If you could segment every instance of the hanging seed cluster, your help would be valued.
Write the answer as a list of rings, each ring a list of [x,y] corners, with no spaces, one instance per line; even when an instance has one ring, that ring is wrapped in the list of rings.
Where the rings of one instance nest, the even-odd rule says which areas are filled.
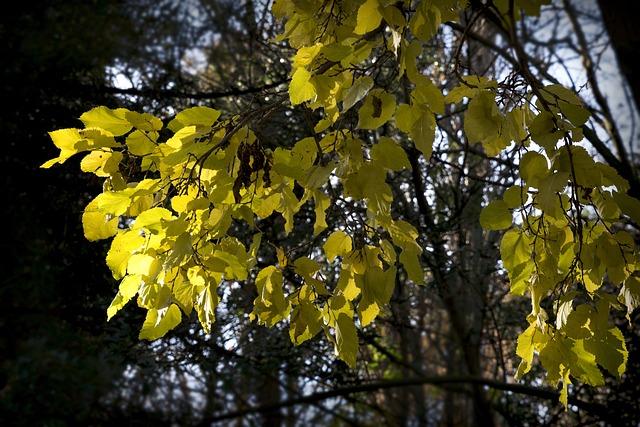
[[[240,190],[243,188],[248,189],[258,177],[258,172],[263,171],[262,180],[265,187],[271,187],[271,181],[270,173],[272,161],[271,156],[265,152],[263,148],[259,142],[248,144],[244,142],[238,147],[237,156],[240,163],[237,177],[234,182],[233,191],[235,202],[239,203],[241,199]]]

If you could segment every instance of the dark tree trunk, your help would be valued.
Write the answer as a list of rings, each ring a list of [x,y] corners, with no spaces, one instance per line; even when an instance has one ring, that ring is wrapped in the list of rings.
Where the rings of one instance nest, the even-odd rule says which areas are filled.
[[[598,0],[604,23],[608,33],[622,73],[625,77],[628,83],[633,95],[636,107],[640,107],[640,69],[638,66],[638,55],[640,51],[640,27],[638,24],[638,16],[640,16],[640,2],[636,1],[616,0]]]

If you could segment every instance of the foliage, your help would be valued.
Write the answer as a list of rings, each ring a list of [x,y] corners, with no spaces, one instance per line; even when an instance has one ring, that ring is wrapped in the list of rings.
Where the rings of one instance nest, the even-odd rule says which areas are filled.
[[[496,157],[508,151],[518,156],[518,181],[498,199],[488,200],[478,219],[486,231],[505,231],[500,247],[501,263],[508,273],[512,296],[530,295],[532,307],[526,330],[518,337],[516,354],[522,359],[516,378],[524,376],[539,358],[551,386],[562,384],[561,402],[568,405],[568,386],[577,380],[596,387],[604,384],[603,371],[618,378],[624,373],[628,355],[621,329],[610,322],[610,310],[626,311],[627,319],[640,302],[639,255],[627,224],[639,224],[640,201],[628,195],[629,183],[612,167],[597,160],[582,146],[590,113],[577,94],[557,83],[543,83],[528,73],[517,34],[517,24],[524,15],[538,15],[541,1],[495,2],[491,13],[511,30],[510,41],[525,68],[518,70],[526,88],[515,91],[504,82],[477,75],[462,76],[458,86],[444,92],[421,68],[422,43],[434,37],[445,21],[456,22],[467,4],[461,1],[399,2],[350,0],[318,2],[277,0],[271,9],[274,17],[285,22],[284,31],[273,43],[288,43],[294,50],[288,91],[269,104],[226,116],[212,107],[187,107],[165,124],[160,118],[122,108],[97,107],[81,115],[83,129],[60,129],[50,134],[61,155],[43,164],[45,169],[83,152],[81,169],[104,179],[104,191],[88,204],[81,219],[88,240],[112,239],[106,262],[120,287],[107,312],[110,319],[133,298],[147,313],[139,338],[155,341],[180,324],[183,317],[195,312],[204,331],[210,333],[221,297],[237,282],[255,283],[257,293],[250,318],[269,328],[287,320],[291,342],[298,345],[321,333],[333,344],[337,356],[353,368],[358,350],[358,333],[385,313],[400,276],[419,285],[430,279],[429,256],[418,241],[418,224],[394,215],[395,198],[388,176],[411,171],[415,152],[428,159],[432,154],[437,121],[452,105],[465,109],[464,130],[468,144],[480,143],[487,156]],[[291,148],[267,145],[259,131],[275,110],[285,108],[311,110],[315,119],[312,136],[301,137]],[[266,228],[281,217],[279,235],[289,235],[299,224],[297,215],[305,206],[314,209],[313,232],[296,248],[266,237]],[[374,75],[382,62],[393,70],[392,78],[381,81]],[[327,223],[329,212],[339,212],[339,223]],[[337,282],[325,280],[335,268],[340,272]],[[236,233],[237,227],[252,230],[252,236]]]

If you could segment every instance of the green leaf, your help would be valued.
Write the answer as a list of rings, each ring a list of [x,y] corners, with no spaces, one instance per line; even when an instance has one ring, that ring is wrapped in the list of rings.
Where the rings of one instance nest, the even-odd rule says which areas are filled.
[[[344,313],[339,313],[336,319],[335,324],[336,348],[336,352],[340,359],[347,363],[350,368],[355,369],[356,365],[356,358],[358,347],[358,343],[357,330],[351,317]]]
[[[561,194],[566,187],[569,179],[570,173],[566,171],[561,171],[549,175],[539,180],[539,191],[535,199],[541,210],[552,217],[556,217],[556,210],[558,215],[563,215],[559,208],[559,194]]]
[[[626,346],[624,337],[618,328],[615,327],[605,331],[599,331],[590,338],[584,341],[584,347],[586,351],[594,355],[597,363],[608,371],[613,376],[620,378],[625,370],[628,358],[628,352]]]
[[[482,209],[480,216],[480,225],[487,230],[502,230],[508,228],[512,225],[513,218],[508,206],[503,200],[494,200]]]
[[[509,208],[512,209],[522,206],[527,203],[528,199],[527,188],[519,185],[515,185],[508,187],[503,194],[503,199]]]
[[[291,314],[289,335],[291,340],[295,345],[299,345],[313,337],[322,330],[322,313],[315,304],[313,304],[302,302],[295,307]]]
[[[360,77],[356,79],[353,85],[346,91],[343,102],[342,111],[343,113],[350,109],[354,105],[359,101],[364,98],[374,85],[373,79],[370,77],[365,75]]]
[[[477,94],[469,103],[467,111],[464,118],[464,129],[468,140],[471,143],[481,142],[500,133],[504,120],[494,99],[494,92],[485,90]]]
[[[417,284],[424,284],[424,273],[420,264],[416,253],[411,251],[403,250],[400,255],[399,258],[405,269],[406,270],[410,280]]]
[[[411,165],[404,149],[391,138],[384,136],[380,138],[379,142],[372,147],[370,154],[372,160],[381,164],[386,168],[395,171],[400,171],[405,168],[411,171]]]
[[[630,196],[627,193],[613,192],[613,198],[618,205],[621,211],[626,215],[636,224],[640,225],[640,200]]]
[[[556,116],[546,111],[543,111],[535,117],[529,125],[528,127],[532,140],[541,146],[548,152],[552,151],[558,140],[562,137],[563,132],[556,129]]]
[[[539,182],[549,174],[549,167],[546,157],[536,152],[531,151],[524,154],[520,160],[519,165],[519,176],[529,185],[536,188],[539,188]]]

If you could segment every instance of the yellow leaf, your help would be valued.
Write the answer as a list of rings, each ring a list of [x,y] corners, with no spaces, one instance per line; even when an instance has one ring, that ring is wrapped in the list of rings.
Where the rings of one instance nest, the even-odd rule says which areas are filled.
[[[80,151],[76,146],[76,143],[84,139],[80,134],[78,129],[73,128],[71,129],[64,129],[48,132],[55,146],[61,150],[59,157],[50,160],[41,165],[41,168],[49,168],[57,163],[63,164],[68,159]]]
[[[318,190],[314,190],[313,195],[314,202],[315,206],[314,210],[315,214],[314,233],[315,237],[328,227],[326,220],[326,210],[331,206],[331,200],[325,194]]]
[[[315,273],[320,269],[320,265],[318,262],[306,257],[302,257],[294,260],[294,270],[296,273],[304,278],[312,276]]]
[[[341,292],[342,294],[347,300],[352,301],[361,293],[360,288],[356,284],[353,270],[344,268],[341,271],[336,290]]]
[[[119,291],[107,310],[107,320],[109,320],[132,298],[137,294],[139,285],[141,279],[139,275],[128,275],[123,278],[119,286]]]
[[[151,132],[158,131],[162,129],[163,125],[162,121],[158,118],[148,113],[141,113],[125,110],[124,115],[125,119],[131,124],[138,130],[143,132]]]
[[[196,297],[195,308],[200,322],[206,334],[211,332],[211,326],[215,320],[215,309],[218,305],[219,299],[216,291],[217,287],[217,283],[215,281],[211,281]]]
[[[343,257],[350,253],[352,249],[352,239],[347,234],[340,230],[336,230],[328,237],[323,247],[328,261],[333,261],[337,255]]]
[[[103,129],[111,133],[115,136],[120,136],[130,131],[133,127],[125,117],[125,115],[128,110],[122,108],[113,110],[103,106],[93,108],[89,111],[84,113],[80,116],[80,120],[84,123],[86,128],[97,127]]]
[[[640,200],[630,196],[628,194],[617,192],[613,192],[613,198],[618,205],[621,211],[626,215],[636,224],[640,225]]]
[[[419,104],[423,104],[429,107],[430,110],[437,114],[444,114],[444,96],[439,88],[437,88],[429,78],[425,77],[424,79],[420,79],[420,85],[413,90],[411,95],[415,103]]]
[[[518,173],[523,180],[529,185],[533,187],[539,188],[539,182],[549,174],[549,168],[547,158],[536,152],[531,151],[524,154],[520,160]]]
[[[284,295],[283,286],[283,279],[281,271],[274,266],[268,266],[260,271],[257,276],[255,281],[261,302],[267,307],[273,307],[277,315],[278,320],[284,318],[287,307]],[[271,324],[276,322],[272,320]]]
[[[527,188],[519,185],[514,185],[506,189],[503,195],[503,199],[509,208],[512,209],[519,207],[527,203],[528,199]]]
[[[395,97],[382,89],[376,89],[368,93],[364,103],[358,111],[358,116],[359,118],[357,126],[358,129],[377,129],[387,122],[394,114],[396,107]]]
[[[155,132],[151,135],[137,130],[127,136],[126,143],[127,148],[130,153],[137,156],[146,156],[155,152],[157,145],[153,142],[158,139],[158,134],[159,133]]]
[[[142,328],[139,335],[139,339],[145,339],[151,341],[163,337],[169,331],[175,328],[181,322],[181,312],[177,305],[172,304],[167,307],[159,309],[149,309]]]
[[[94,200],[95,204],[93,206],[97,207],[97,210],[106,214],[110,214],[116,216],[123,215],[131,205],[133,202],[133,195],[136,189],[128,188],[124,190],[115,192],[108,191],[97,196]]]
[[[109,151],[96,150],[85,156],[81,162],[81,171],[86,172],[93,173],[97,176],[102,177],[107,177],[119,173],[119,165],[123,157],[122,153]]]
[[[220,112],[212,108],[204,106],[196,106],[180,111],[176,116],[169,124],[168,126],[172,131],[177,132],[185,127],[194,127],[194,129],[205,130],[213,125],[217,121],[220,116]]]
[[[532,363],[535,349],[534,344],[534,336],[536,332],[535,323],[532,324],[518,337],[517,342],[516,354],[523,359],[515,377],[517,381],[530,370]]]
[[[368,0],[358,9],[357,18],[357,24],[353,33],[361,35],[374,30],[380,25],[382,19],[382,15],[379,9],[380,5],[379,0]]]
[[[114,236],[118,231],[118,225],[119,219],[117,216],[103,212],[98,207],[99,201],[95,199],[86,206],[82,216],[82,223],[85,237],[90,241],[94,241],[108,238]]]
[[[170,211],[161,207],[155,207],[141,213],[135,220],[131,228],[133,230],[140,230],[144,229],[156,231],[160,230],[165,226],[161,225],[162,221],[168,221],[174,218]]]
[[[302,67],[296,69],[292,77],[289,88],[290,101],[292,105],[297,105],[313,99],[316,95],[316,91],[313,85],[310,81],[311,73]]]
[[[278,193],[274,192],[262,198],[255,198],[252,200],[251,209],[258,217],[262,218],[266,218],[272,214],[274,210],[278,207],[280,203],[281,197]]]
[[[138,274],[145,278],[154,279],[162,268],[161,264],[156,257],[144,254],[133,254],[129,259],[127,266],[127,270],[128,274]]]
[[[112,242],[106,258],[107,266],[111,269],[114,279],[120,279],[126,274],[126,270],[129,259],[134,253],[142,248],[145,242],[145,238],[143,237],[136,231],[127,230],[127,231],[116,235]]]
[[[323,47],[322,43],[316,43],[315,45],[303,47],[299,49],[293,59],[292,64],[293,68],[298,68],[305,67],[311,64],[313,60],[317,55]]]
[[[436,124],[434,115],[426,106],[416,105],[413,110],[418,109],[417,116],[415,111],[413,115],[417,117],[410,130],[409,134],[416,147],[423,155],[427,160],[431,157],[435,135]]]
[[[363,297],[358,303],[357,311],[360,322],[362,328],[368,325],[377,317],[380,312],[380,305],[369,297]]]
[[[414,226],[403,220],[392,221],[392,223],[386,227],[394,243],[403,249],[419,254],[423,252],[422,248],[416,241],[419,234]]]
[[[403,265],[408,275],[410,280],[417,284],[424,284],[424,273],[420,264],[416,253],[411,251],[403,250],[400,255],[400,261]]]
[[[316,335],[316,334],[322,330],[322,313],[316,305],[305,302],[301,302],[294,309],[291,314],[290,321],[290,330],[289,332],[291,341],[296,345],[299,345]]]

